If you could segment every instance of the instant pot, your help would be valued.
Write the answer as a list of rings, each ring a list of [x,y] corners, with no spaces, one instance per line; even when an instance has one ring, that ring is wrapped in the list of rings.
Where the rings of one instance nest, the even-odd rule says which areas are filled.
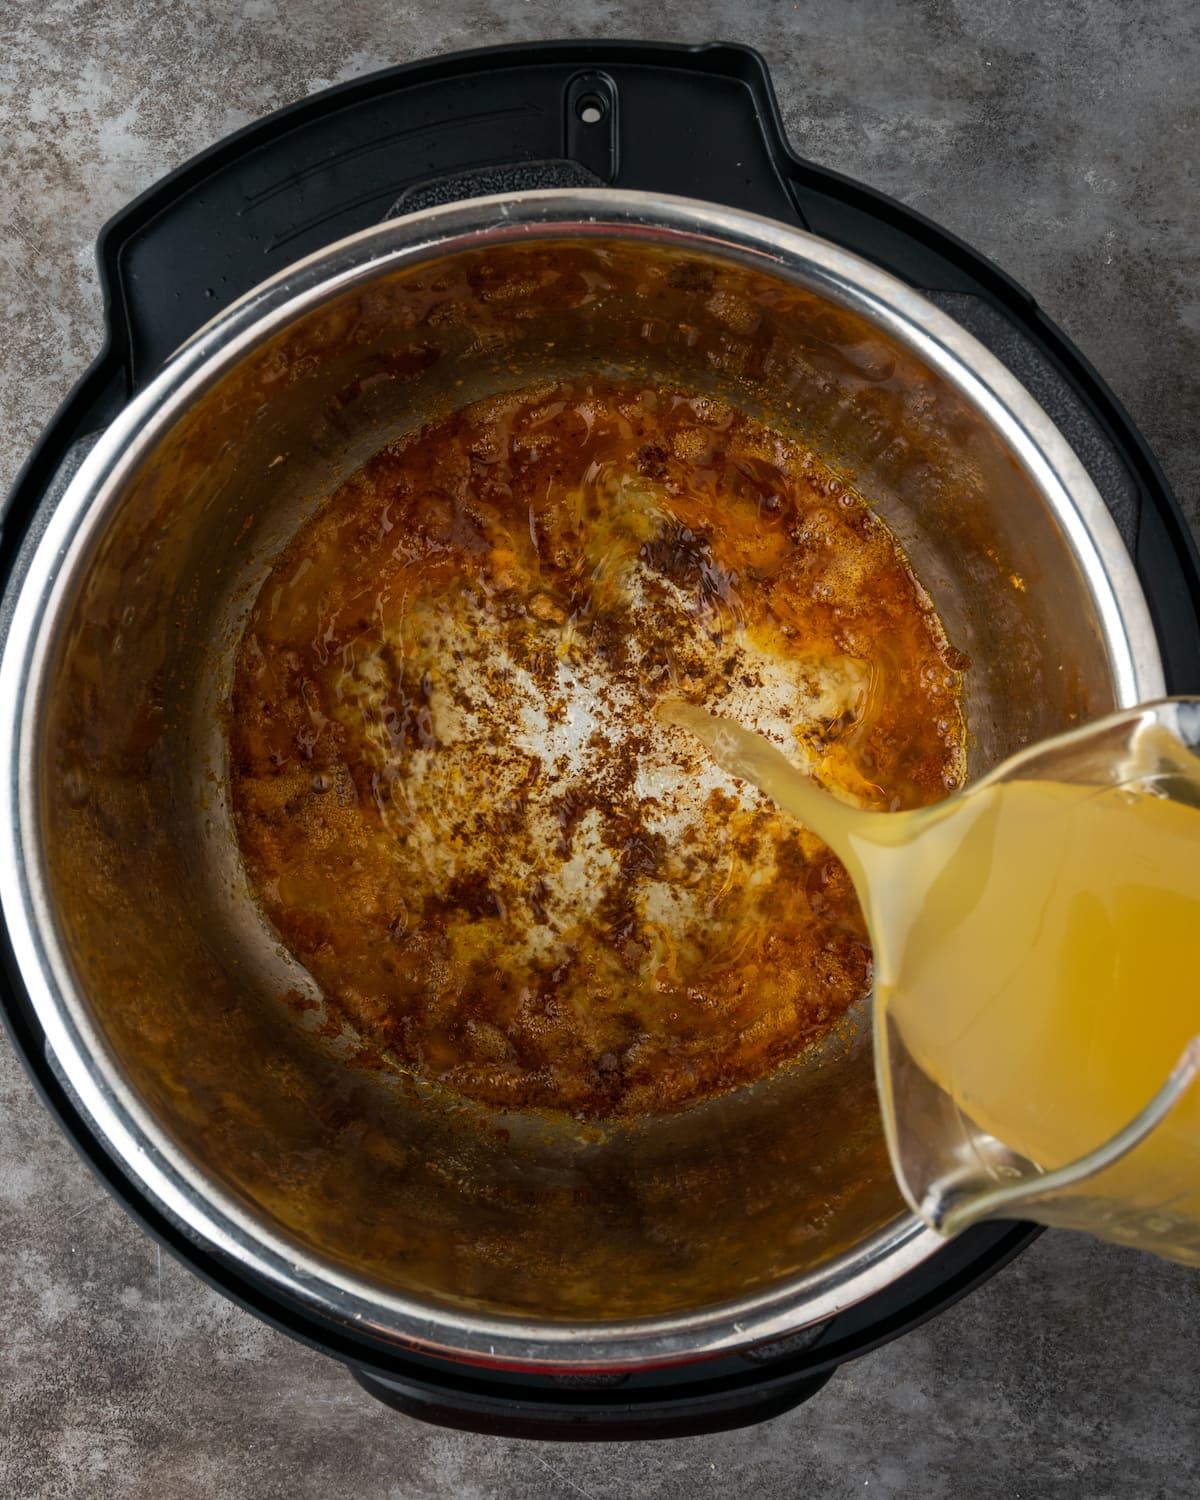
[[[1120,705],[1200,689],[1200,570],[1186,526],[1146,445],[1098,377],[1020,289],[957,240],[886,199],[790,154],[762,61],[745,49],[570,43],[472,53],[378,74],[309,99],[233,136],[153,188],[107,227],[99,242],[109,342],[41,439],[8,501],[0,558],[6,583],[0,668],[5,1016],[17,1048],[62,1126],[133,1216],[211,1284],[276,1326],[340,1359],[371,1393],[413,1415],[483,1431],[566,1437],[681,1435],[758,1420],[812,1396],[839,1365],[902,1333],[980,1283],[1030,1240],[1029,1226],[989,1224],[944,1244],[903,1209],[882,1147],[866,1026],[856,1046],[671,1117],[618,1126],[471,1114],[361,1067],[279,1005],[290,961],[253,915],[224,796],[223,715],[239,628],[272,559],[332,487],[383,443],[454,403],[589,369],[680,383],[781,413],[857,483],[902,542],[956,645],[971,658],[965,700],[975,774],[1029,741]]]

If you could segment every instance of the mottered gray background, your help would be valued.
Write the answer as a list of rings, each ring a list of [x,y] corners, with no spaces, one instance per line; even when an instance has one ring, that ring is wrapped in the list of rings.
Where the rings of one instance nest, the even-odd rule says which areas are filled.
[[[764,0],[435,0],[0,0],[0,489],[7,488],[37,434],[99,346],[102,318],[91,250],[99,225],[138,192],[214,139],[289,101],[377,68],[461,47],[561,36],[747,41],[770,62],[792,143],[806,155],[891,193],[962,235],[1019,279],[1103,372],[1152,442],[1194,525],[1200,524],[1200,20],[1193,0],[924,0],[809,0],[796,4]],[[103,1193],[43,1111],[12,1052],[0,1039],[0,1496],[39,1497],[403,1500],[744,1496],[775,1497],[1184,1497],[1200,1490],[1200,1274],[1052,1232],[981,1290],[915,1334],[841,1371],[816,1402],[752,1430],[658,1444],[585,1447],[499,1440],[428,1429],[371,1403],[334,1363],[293,1344],[215,1296],[145,1237]]]

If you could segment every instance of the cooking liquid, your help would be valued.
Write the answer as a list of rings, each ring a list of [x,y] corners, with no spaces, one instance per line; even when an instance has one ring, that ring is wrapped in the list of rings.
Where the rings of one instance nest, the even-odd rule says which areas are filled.
[[[875,954],[875,1027],[889,1026],[922,1071],[948,1094],[972,1123],[1045,1171],[1067,1166],[1110,1140],[1150,1103],[1200,1028],[1200,812],[1194,804],[1131,788],[1021,779],[989,781],[936,807],[895,815],[872,815],[838,804],[757,735],[684,702],[662,706],[665,718],[703,739],[724,769],[751,782],[823,837],[847,865],[863,902]],[[1171,1217],[1192,1223],[1200,1251],[1200,1088],[1193,1087],[1137,1152],[1139,1179],[1163,1194]],[[1142,761],[1151,753],[1200,795],[1200,760],[1172,735],[1158,728],[1142,736]],[[883,1085],[885,1112],[905,1108]],[[1136,781],[1136,757],[1119,778]]]
[[[239,651],[229,730],[231,790],[243,860],[263,912],[321,989],[329,1026],[361,1039],[364,1060],[418,1076],[490,1107],[552,1109],[595,1118],[667,1110],[756,1079],[816,1046],[871,988],[871,955],[853,886],[829,848],[750,788],[732,786],[701,747],[655,718],[656,700],[684,691],[785,739],[819,780],[861,807],[923,806],[958,788],[965,765],[959,658],[893,537],[860,498],[799,443],[715,399],[642,385],[583,381],[525,390],[464,409],[385,449],[340,488],[284,551],[261,589]]]

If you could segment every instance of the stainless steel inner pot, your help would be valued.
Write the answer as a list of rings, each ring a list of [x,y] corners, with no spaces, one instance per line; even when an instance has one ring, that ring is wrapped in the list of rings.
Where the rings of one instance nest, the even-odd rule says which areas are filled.
[[[73,481],[22,572],[0,668],[4,921],[51,1051],[104,1143],[149,1195],[210,1247],[330,1316],[404,1345],[513,1367],[645,1366],[776,1339],[881,1289],[930,1255],[940,1243],[904,1210],[891,1178],[877,1114],[867,1026],[849,1053],[832,1050],[761,1085],[640,1126],[585,1127],[453,1108],[421,1088],[353,1067],[277,998],[298,976],[248,900],[223,790],[223,712],[240,625],[272,558],[334,485],[382,444],[447,407],[553,375],[630,373],[717,392],[795,428],[853,480],[899,537],[969,668],[966,699],[974,775],[1032,739],[1163,691],[1157,648],[1138,580],[1105,508],[1075,455],[1027,392],[972,337],[901,282],[828,243],[763,219],[694,201],[606,191],[558,191],[473,201],[384,224],[299,263],[202,329],[105,433]]]

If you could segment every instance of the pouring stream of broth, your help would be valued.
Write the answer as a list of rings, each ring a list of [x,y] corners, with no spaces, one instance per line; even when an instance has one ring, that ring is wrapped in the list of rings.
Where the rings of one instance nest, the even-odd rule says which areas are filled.
[[[874,1004],[881,1103],[897,1176],[913,1208],[946,1232],[984,1215],[968,1206],[957,1217],[929,1211],[928,1180],[970,1156],[964,1175],[980,1172],[980,1141],[1023,1164],[996,1169],[1053,1190],[1056,1178],[1117,1136],[1156,1098],[1174,1068],[1178,1088],[1137,1153],[1133,1189],[1105,1184],[1104,1210],[1088,1208],[1081,1226],[1200,1262],[1200,1088],[1186,1088],[1200,1063],[1200,809],[1200,760],[1159,724],[1104,754],[1125,756],[1106,784],[1058,779],[1050,752],[1016,775],[1005,768],[943,803],[909,812],[877,814],[845,805],[790,764],[781,751],[754,731],[678,700],[661,703],[659,716],[699,737],[725,771],[748,780],[827,843],[847,867],[864,910],[874,949]],[[1053,1208],[1053,1191],[1020,1205],[1022,1216],[1080,1224],[1080,1213]],[[1192,788],[1193,801],[1153,794],[1147,756],[1177,785]],[[913,1068],[944,1103],[940,1110],[914,1105]],[[1139,1197],[1153,1196],[1164,1243],[1156,1245]],[[937,1122],[953,1140],[920,1140]],[[1059,743],[1087,744],[1085,729]]]

